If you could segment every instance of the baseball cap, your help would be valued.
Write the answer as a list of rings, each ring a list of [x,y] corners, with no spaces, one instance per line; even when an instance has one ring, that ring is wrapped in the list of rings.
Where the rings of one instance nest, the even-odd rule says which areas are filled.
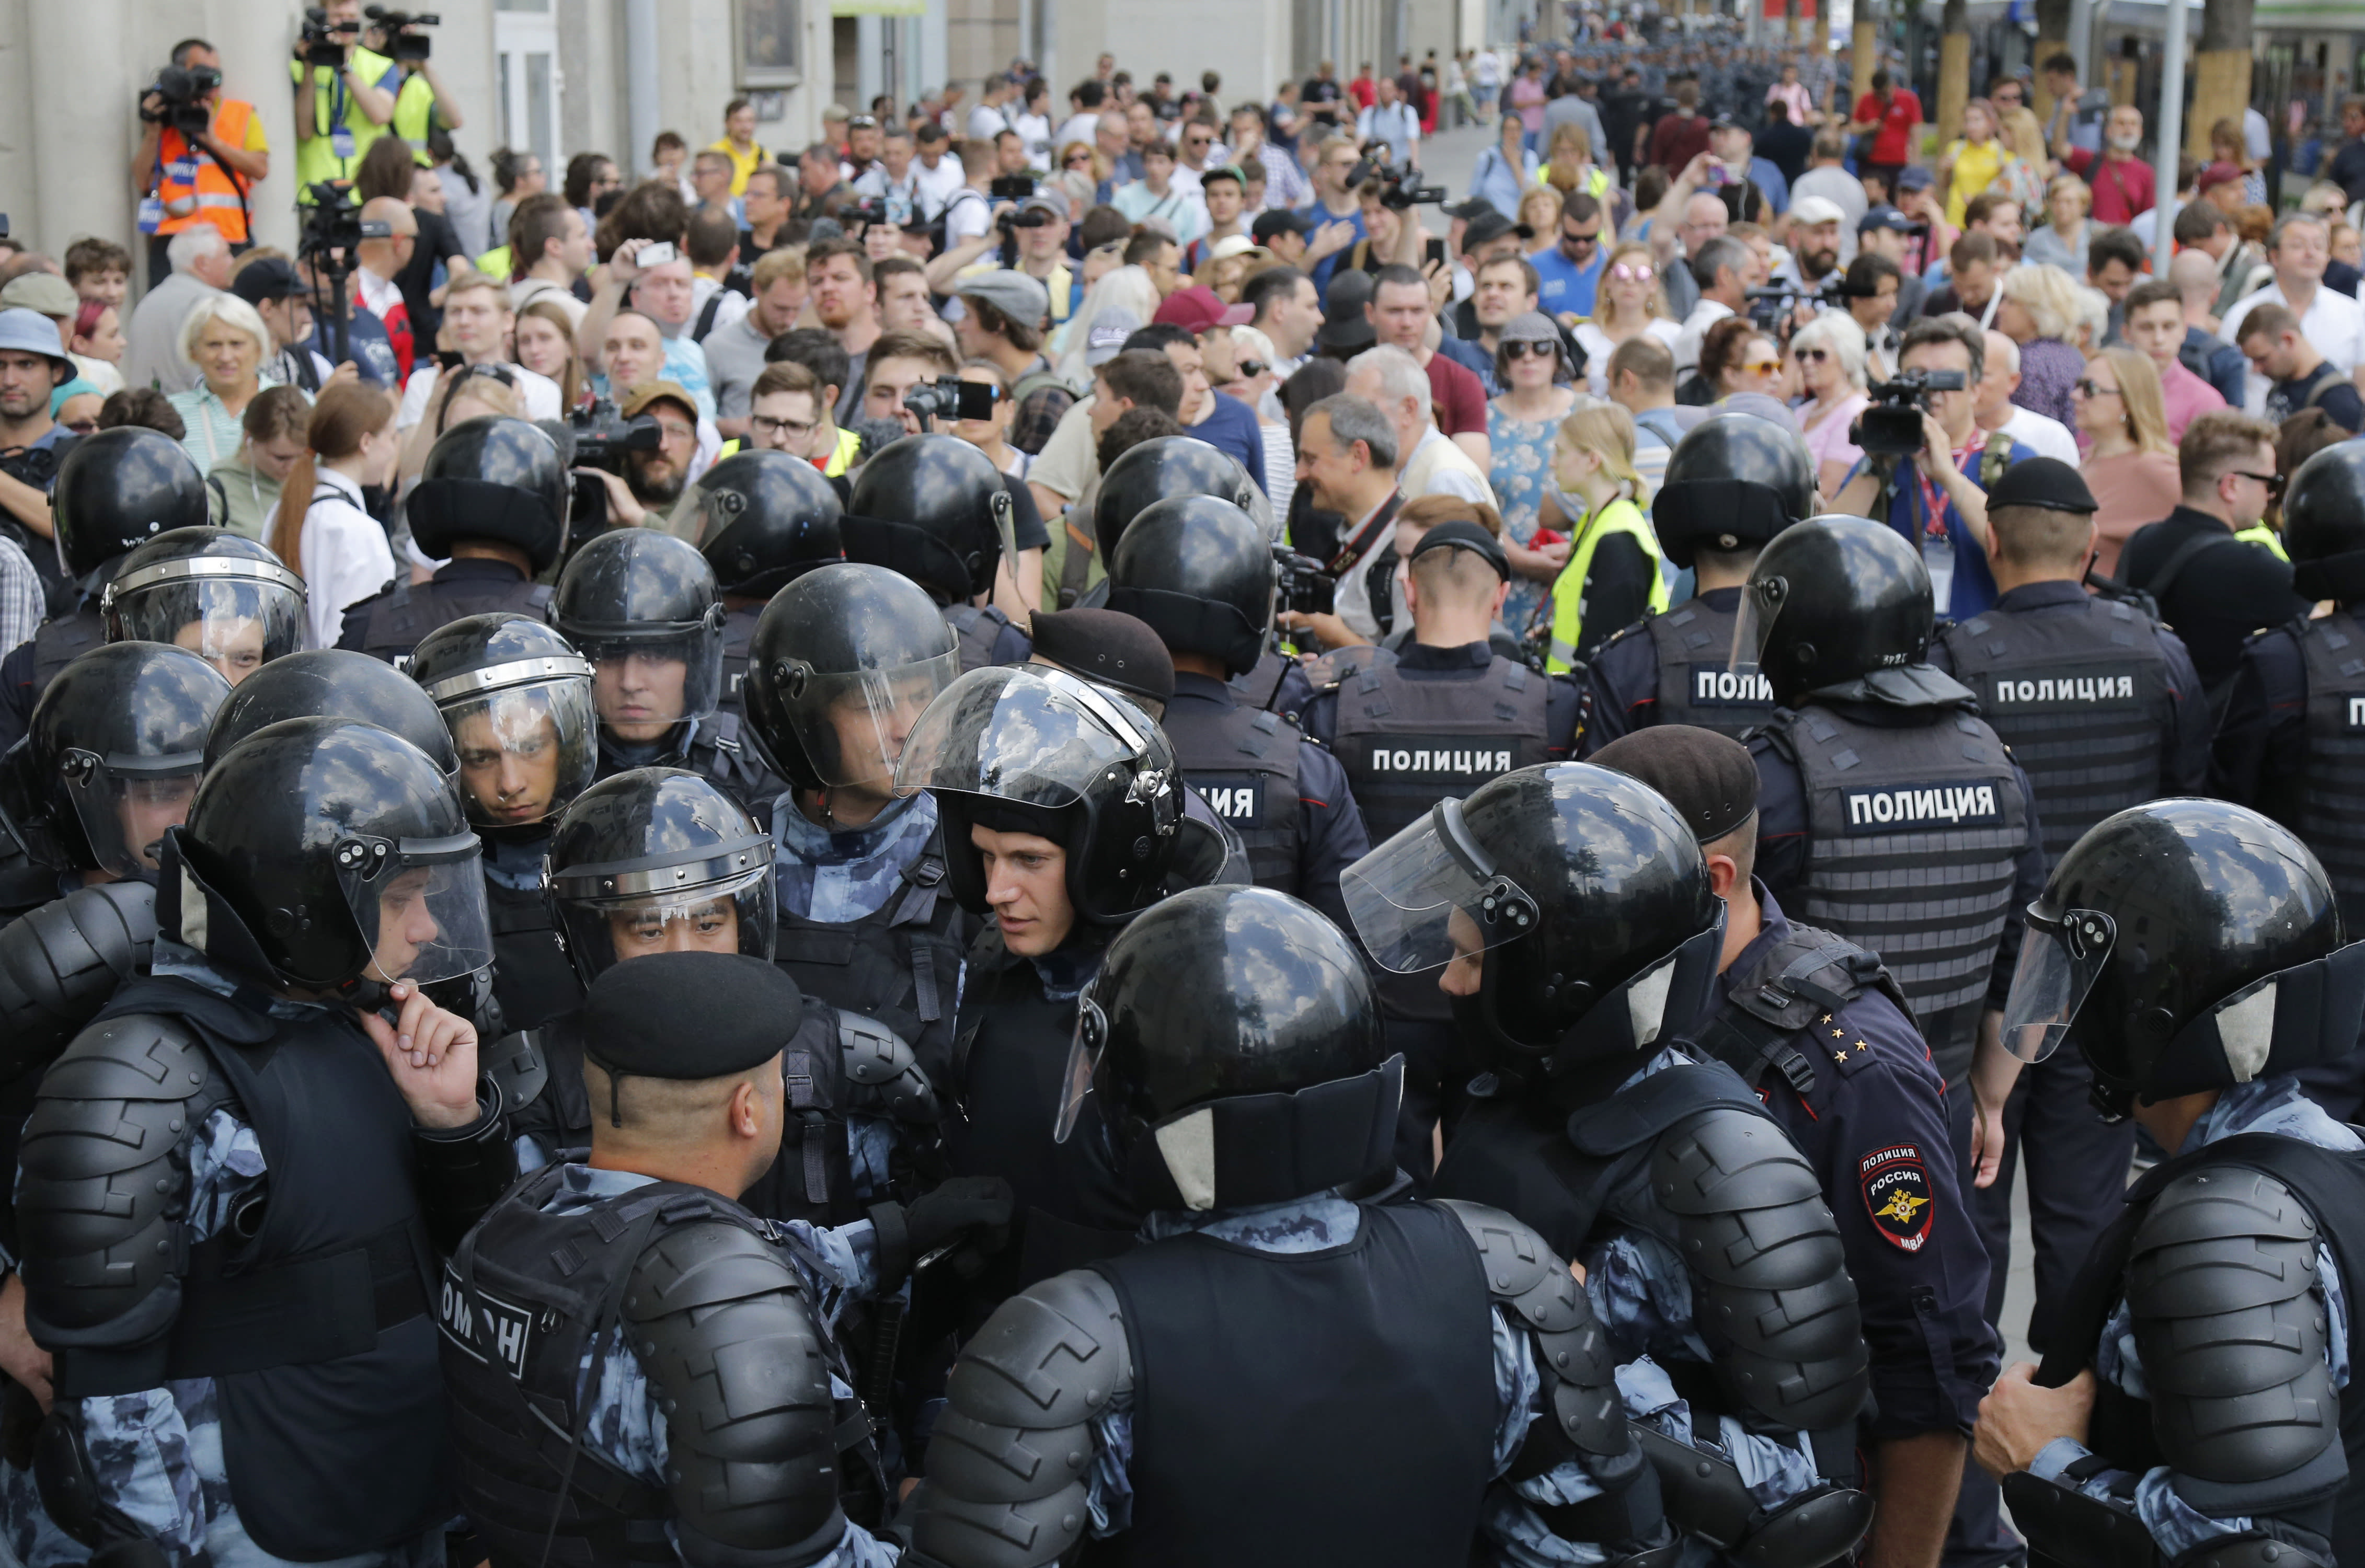
[[[57,275],[43,272],[28,272],[12,280],[4,287],[0,287],[0,308],[26,308],[50,319],[72,318],[77,315],[81,305],[80,297],[73,286]]]
[[[60,365],[71,368],[72,363],[62,351],[57,327],[51,319],[35,310],[21,307],[0,308],[0,350],[30,353],[44,356]]]
[[[1898,208],[1887,204],[1870,206],[1856,226],[1859,234],[1879,229],[1906,233],[1914,228],[1914,222]]]
[[[1261,260],[1270,257],[1271,252],[1246,235],[1231,235],[1216,241],[1208,252],[1209,259],[1221,261],[1241,255]]]
[[[2040,456],[2026,459],[2007,468],[1990,489],[1990,509],[2018,506],[2076,513],[2093,513],[2099,506],[2089,486],[2075,467],[2057,460]]]
[[[1020,212],[1034,210],[1047,212],[1064,220],[1070,217],[1071,210],[1066,193],[1054,187],[1043,186],[1017,204]]]
[[[1335,270],[1323,301],[1324,323],[1316,336],[1318,346],[1327,351],[1358,352],[1376,342],[1376,330],[1365,313],[1373,297],[1372,274],[1342,266]]]
[[[1196,334],[1220,325],[1226,327],[1248,324],[1254,317],[1253,308],[1246,305],[1226,305],[1212,289],[1200,285],[1176,290],[1160,303],[1153,316],[1153,324],[1176,324]]]
[[[1933,183],[1933,174],[1929,168],[1910,164],[1900,171],[1895,181],[1899,190],[1917,190],[1929,188]]]
[[[1212,179],[1227,179],[1245,188],[1246,177],[1242,169],[1234,162],[1206,168],[1201,174],[1202,185]]]
[[[1274,235],[1287,232],[1304,237],[1310,235],[1317,226],[1314,219],[1304,214],[1287,209],[1270,209],[1257,216],[1251,226],[1251,235],[1259,246],[1269,246]]]
[[[1142,324],[1131,310],[1117,307],[1110,307],[1103,309],[1092,319],[1087,330],[1085,361],[1088,367],[1098,368],[1121,353],[1123,345]]]
[[[1477,221],[1485,215],[1496,211],[1492,203],[1482,196],[1472,196],[1460,203],[1444,208],[1447,217],[1463,219],[1467,223]]]
[[[247,263],[237,272],[230,284],[230,292],[250,305],[259,305],[266,301],[306,296],[309,293],[290,262],[281,258],[267,257]]]
[[[1521,239],[1532,239],[1534,234],[1532,227],[1524,223],[1516,223],[1489,206],[1485,213],[1471,219],[1465,227],[1463,241],[1465,253],[1508,234],[1515,234]]]
[[[1008,319],[1031,327],[1040,327],[1049,313],[1050,304],[1048,289],[1039,280],[1014,269],[996,269],[960,278],[956,288],[959,296],[984,300]]]
[[[659,401],[673,400],[695,419],[699,416],[696,401],[679,384],[671,381],[660,380],[641,384],[628,390],[619,403],[619,411],[626,418],[636,417]]]
[[[1658,724],[1631,732],[1604,746],[1589,759],[1597,765],[1634,778],[1660,792],[1673,804],[1701,844],[1713,842],[1739,830],[1756,813],[1761,776],[1748,748],[1737,741],[1710,730],[1678,724]]]
[[[1844,211],[1835,202],[1824,197],[1810,195],[1799,198],[1791,206],[1790,214],[1794,226],[1808,226],[1844,220]]]

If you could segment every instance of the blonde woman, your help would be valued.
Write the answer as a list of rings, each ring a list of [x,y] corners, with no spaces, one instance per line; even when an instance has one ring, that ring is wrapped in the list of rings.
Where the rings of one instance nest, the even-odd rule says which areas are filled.
[[[1529,248],[1530,253],[1552,247],[1557,243],[1563,198],[1558,189],[1547,184],[1529,187],[1519,202],[1518,221],[1528,226],[1534,233]]]
[[[1277,369],[1281,357],[1268,334],[1254,326],[1242,325],[1228,328],[1235,379],[1230,385],[1216,390],[1234,397],[1257,414],[1264,447],[1266,488],[1277,527],[1286,521],[1296,483],[1296,460],[1289,425],[1284,420],[1266,418],[1265,409],[1279,406],[1272,396],[1280,379]]]
[[[1789,351],[1808,401],[1795,410],[1801,434],[1816,462],[1822,494],[1835,497],[1845,477],[1863,454],[1849,434],[1855,419],[1868,404],[1866,372],[1866,342],[1863,329],[1844,311],[1828,311],[1794,333]]]
[[[1089,140],[1071,140],[1059,150],[1057,167],[1047,184],[1066,195],[1071,212],[1082,214],[1093,207],[1100,184],[1108,177],[1108,164]]]
[[[198,299],[185,318],[179,338],[181,353],[199,369],[201,381],[190,390],[170,394],[168,399],[181,417],[185,431],[181,442],[203,473],[238,452],[242,437],[241,419],[255,394],[276,382],[263,375],[260,368],[270,351],[270,332],[252,306],[225,292]]]
[[[1669,318],[1662,272],[1649,244],[1629,241],[1610,250],[1597,292],[1594,317],[1575,328],[1575,340],[1586,355],[1586,389],[1595,397],[1607,396],[1607,364],[1619,346],[1632,338],[1645,334],[1658,338],[1673,352],[1680,333],[1680,325]]]
[[[2071,391],[2083,456],[2079,467],[2099,506],[2094,520],[2099,530],[2097,569],[2105,577],[2115,577],[2120,552],[2135,530],[2167,516],[2180,504],[2181,490],[2176,449],[2169,441],[2159,377],[2148,356],[2128,348],[2105,349],[2090,361]]]
[[[1993,326],[2017,344],[2022,354],[2022,380],[2011,401],[2066,425],[2073,424],[2070,390],[2083,372],[2085,359],[2073,342],[2081,308],[2078,282],[2057,265],[2023,263],[2004,274]]]
[[[2023,261],[2057,266],[2078,277],[2084,275],[2091,205],[2091,189],[2077,175],[2066,174],[2057,176],[2047,188],[2046,199],[2046,225],[2030,228],[2023,238]]]
[[[1661,553],[1642,510],[1651,498],[1634,465],[1635,437],[1631,414],[1617,403],[1586,398],[1562,422],[1553,449],[1553,475],[1560,490],[1544,498],[1538,528],[1566,531],[1568,555],[1527,633],[1530,644],[1542,644],[1552,673],[1568,673],[1586,661],[1606,638],[1668,603]]]

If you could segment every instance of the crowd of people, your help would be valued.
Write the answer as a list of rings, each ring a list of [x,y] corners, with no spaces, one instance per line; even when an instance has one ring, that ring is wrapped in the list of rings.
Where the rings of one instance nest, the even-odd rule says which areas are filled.
[[[204,39],[184,40],[143,106],[141,233],[0,261],[0,1540],[18,1566],[1022,1567],[1064,1562],[1878,1565],[2337,1564],[2365,1532],[2365,1435],[2348,1389],[2365,1199],[2365,310],[2356,299],[2365,122],[2278,215],[2247,122],[2158,199],[2140,108],[2086,87],[2067,54],[1993,82],[1937,134],[1889,69],[1852,101],[1839,57],[1638,14],[1583,17],[1574,36],[1227,93],[1098,62],[1064,94],[1030,66],[824,118],[819,140],[774,151],[750,101],[633,156],[457,155],[458,106],[398,17],[340,0],[313,13],[291,60],[305,241],[292,255],[252,240],[273,155]],[[1452,200],[1438,137],[1474,125],[1485,144]],[[2003,1322],[2013,1250],[2034,1259],[2034,1310]],[[2045,1360],[2003,1369],[2006,1328]]]

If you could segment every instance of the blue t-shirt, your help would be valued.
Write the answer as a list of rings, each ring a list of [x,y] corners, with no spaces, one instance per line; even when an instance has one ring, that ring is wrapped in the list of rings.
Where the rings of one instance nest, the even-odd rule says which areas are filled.
[[[1202,423],[1187,428],[1186,433],[1216,447],[1239,460],[1261,490],[1268,489],[1261,430],[1254,413],[1243,401],[1217,392],[1212,395],[1215,409]]]
[[[348,351],[361,378],[373,385],[398,392],[402,384],[398,360],[383,323],[374,312],[354,304],[348,323]],[[333,362],[335,358],[330,337],[330,326],[325,310],[315,312],[315,331],[309,342],[311,347]]]
[[[1359,208],[1341,218],[1324,207],[1317,196],[1303,210],[1317,224],[1317,230],[1337,221],[1346,221],[1351,226],[1354,241],[1369,237]],[[1310,274],[1317,286],[1326,297],[1329,281],[1342,261],[1351,254],[1353,247],[1351,243],[1322,259],[1313,269]]]
[[[1981,543],[1964,524],[1955,505],[1947,500],[1943,512],[1943,532],[1952,555],[1951,589],[1937,608],[1958,623],[1992,609],[1999,595]],[[1891,527],[1917,547],[1939,538],[1940,529],[1931,525],[1919,469],[1908,459],[1899,459],[1897,493],[1887,518]],[[1961,465],[1962,472],[1984,491],[1978,474],[1986,452],[1982,446],[1967,453]],[[2008,463],[2014,465],[2037,454],[2034,449],[2015,440],[2009,450]],[[1866,461],[1860,460],[1850,471],[1844,485],[1866,470]]]
[[[1568,260],[1557,243],[1528,257],[1540,277],[1539,308],[1555,318],[1565,312],[1586,317],[1593,315],[1597,284],[1601,273],[1606,248],[1597,242],[1589,262],[1581,268]]]

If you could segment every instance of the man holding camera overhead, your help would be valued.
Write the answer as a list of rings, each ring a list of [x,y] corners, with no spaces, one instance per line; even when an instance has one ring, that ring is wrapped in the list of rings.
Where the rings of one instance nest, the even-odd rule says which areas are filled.
[[[268,174],[269,154],[263,124],[251,102],[223,97],[219,55],[208,41],[192,37],[174,45],[168,66],[140,100],[143,134],[132,163],[133,185],[141,197],[140,229],[150,236],[148,275],[151,285],[172,274],[165,252],[174,235],[199,223],[219,229],[235,253],[250,248],[249,190]]]
[[[430,60],[430,40],[423,29],[440,25],[441,17],[371,6],[367,35],[375,50],[395,62],[378,84],[393,97],[391,129],[412,149],[415,161],[423,167],[432,165],[428,142],[435,130],[453,131],[464,127],[463,115]]]
[[[308,9],[291,65],[297,138],[297,158],[300,201],[310,201],[309,187],[319,181],[351,181],[370,144],[385,133],[395,111],[395,95],[379,84],[394,68],[393,61],[361,45],[362,7],[358,0],[332,0]]]

